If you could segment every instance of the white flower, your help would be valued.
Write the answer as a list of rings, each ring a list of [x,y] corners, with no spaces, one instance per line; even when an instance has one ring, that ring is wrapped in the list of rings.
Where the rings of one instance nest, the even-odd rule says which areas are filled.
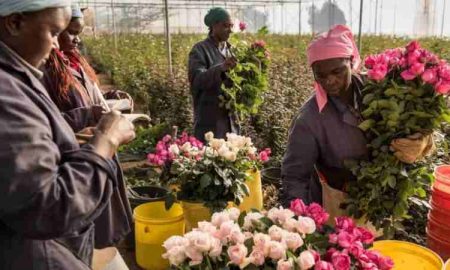
[[[240,210],[238,208],[234,207],[233,207],[231,208],[230,208],[226,210],[229,214],[230,219],[234,221],[237,221],[240,215]]]
[[[300,267],[301,270],[304,270],[309,269],[315,265],[315,261],[314,256],[311,251],[305,250],[307,251],[303,251],[297,259],[297,263]]]
[[[192,147],[190,142],[188,142],[184,143],[181,147],[181,150],[184,152],[189,152],[191,151],[191,147]]]
[[[212,247],[212,236],[208,233],[203,232],[199,231],[191,231],[184,236],[190,241],[190,245],[196,248],[198,251],[203,252],[209,252],[209,251]]]
[[[303,234],[311,234],[315,232],[316,230],[316,226],[314,220],[308,217],[303,217],[301,216],[298,218],[297,231]]]
[[[272,240],[276,241],[280,241],[282,237],[283,233],[284,230],[281,228],[275,225],[274,225],[269,228],[268,233]]]
[[[219,150],[222,146],[223,145],[225,144],[225,140],[221,139],[213,139],[209,142],[211,147],[215,150]]]
[[[189,243],[189,240],[181,236],[172,236],[166,240],[163,244],[163,247],[167,250],[169,250],[176,246],[186,247]]]
[[[205,140],[208,142],[212,140],[213,138],[214,140],[214,133],[212,132],[207,132],[205,135]]]
[[[249,213],[245,216],[244,221],[243,228],[248,229],[254,228],[253,227],[253,222],[255,221],[259,221],[260,218],[264,217],[261,213],[255,212],[251,212],[253,213]]]
[[[222,145],[218,150],[218,152],[219,156],[220,156],[225,158],[227,154],[231,151],[229,149],[226,145]]]
[[[180,153],[178,146],[179,145],[173,144],[171,145],[170,145],[168,149],[170,153],[177,155],[179,155],[179,151]]]
[[[300,235],[297,233],[287,232],[283,234],[282,238],[282,242],[286,244],[287,247],[293,251],[302,246],[303,246],[304,242]]]
[[[219,228],[223,222],[230,221],[230,216],[228,212],[227,211],[223,211],[221,212],[217,212],[212,215],[211,222],[213,225]]]
[[[248,154],[251,155],[255,155],[257,152],[257,148],[253,147],[249,147],[247,151]]]
[[[171,265],[179,266],[182,262],[183,263],[186,258],[185,249],[185,247],[177,246],[175,246],[162,255],[163,258],[168,259]]]
[[[236,153],[235,153],[231,151],[227,152],[224,156],[225,159],[229,161],[233,161],[232,162],[236,161],[237,157]]]

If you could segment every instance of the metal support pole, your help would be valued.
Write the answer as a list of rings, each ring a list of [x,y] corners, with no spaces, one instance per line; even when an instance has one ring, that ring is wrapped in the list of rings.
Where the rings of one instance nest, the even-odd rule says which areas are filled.
[[[172,70],[172,64],[171,45],[171,40],[169,22],[168,2],[168,0],[164,0],[164,4],[165,24],[165,32],[166,46],[167,54],[168,68],[168,72],[171,77],[173,73]]]
[[[311,14],[312,18],[312,35],[314,35],[315,31],[315,9],[314,0],[312,0],[312,16]]]
[[[378,5],[379,1],[377,0],[376,0],[375,5],[375,16],[374,27],[374,31],[375,35],[377,35],[378,21]]]
[[[364,0],[360,0],[360,8],[359,25],[358,42],[358,49],[360,52],[361,54],[362,44],[362,24],[363,8],[363,4]]]
[[[116,52],[118,48],[117,33],[116,25],[115,14],[115,9],[114,0],[111,0],[112,17],[113,29],[113,34],[114,48]]]
[[[446,0],[442,0],[445,2],[443,2],[442,15],[441,31],[441,37],[443,37],[444,28],[445,16],[446,4]]]
[[[301,15],[302,14],[301,9],[302,0],[299,0],[299,34],[300,36],[302,32]]]

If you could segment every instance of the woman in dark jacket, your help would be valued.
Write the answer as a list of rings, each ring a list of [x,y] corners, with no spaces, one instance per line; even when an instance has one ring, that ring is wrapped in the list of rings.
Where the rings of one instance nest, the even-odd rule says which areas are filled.
[[[210,31],[208,37],[204,40],[194,45],[189,55],[189,63],[188,74],[194,106],[194,134],[200,140],[205,141],[204,134],[210,131],[213,132],[216,138],[225,138],[227,133],[231,132],[239,134],[239,127],[236,116],[231,112],[225,108],[221,107],[219,97],[222,93],[222,85],[225,83],[230,83],[225,73],[236,66],[236,60],[233,56],[230,50],[230,45],[227,41],[232,31],[233,24],[228,12],[221,8],[212,8],[204,18],[204,22],[208,26]]]

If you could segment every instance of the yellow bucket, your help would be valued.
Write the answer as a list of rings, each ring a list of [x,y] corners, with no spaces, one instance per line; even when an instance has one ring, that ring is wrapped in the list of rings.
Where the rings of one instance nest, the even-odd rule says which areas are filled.
[[[183,209],[185,222],[186,226],[186,232],[188,232],[197,227],[198,222],[203,221],[210,221],[211,219],[212,214],[210,209],[206,207],[203,203],[191,202],[182,201],[181,204]]]
[[[183,212],[182,208],[179,204],[175,204],[168,210],[165,209],[164,201],[153,202],[142,204],[134,209],[135,227],[136,251],[136,260],[139,266],[145,269],[152,270],[166,270],[169,266],[169,262],[162,258],[162,254],[166,252],[162,245],[166,239],[174,235],[183,235],[184,231],[184,225]]]
[[[248,187],[250,192],[249,196],[245,197],[243,201],[238,207],[241,211],[245,211],[249,212],[252,209],[262,210],[263,208],[263,199],[261,179],[261,175],[259,170],[255,170],[257,171],[251,171],[247,172],[248,174],[248,178],[245,183],[246,183]]]
[[[427,248],[411,243],[402,241],[388,240],[381,241],[375,241],[372,249],[381,252],[383,255],[391,257],[394,262],[394,266],[393,270],[437,270],[442,269],[443,265],[442,259],[434,252]]]
[[[446,261],[448,262],[446,262],[444,267],[443,270],[450,270],[450,259],[448,260]]]

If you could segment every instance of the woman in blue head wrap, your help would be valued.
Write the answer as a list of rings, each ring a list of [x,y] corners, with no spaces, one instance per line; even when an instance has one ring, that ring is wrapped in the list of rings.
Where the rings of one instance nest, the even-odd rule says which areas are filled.
[[[239,133],[239,128],[236,115],[225,108],[220,107],[219,102],[219,97],[222,93],[222,84],[227,84],[231,83],[225,73],[236,66],[236,60],[233,56],[230,50],[230,45],[227,41],[232,31],[233,24],[229,14],[225,9],[217,7],[210,9],[204,19],[205,24],[209,29],[209,34],[206,39],[194,45],[189,55],[189,68],[188,73],[191,91],[194,103],[194,133],[197,138],[204,141],[204,134],[212,130],[216,138],[224,138],[228,132]]]

